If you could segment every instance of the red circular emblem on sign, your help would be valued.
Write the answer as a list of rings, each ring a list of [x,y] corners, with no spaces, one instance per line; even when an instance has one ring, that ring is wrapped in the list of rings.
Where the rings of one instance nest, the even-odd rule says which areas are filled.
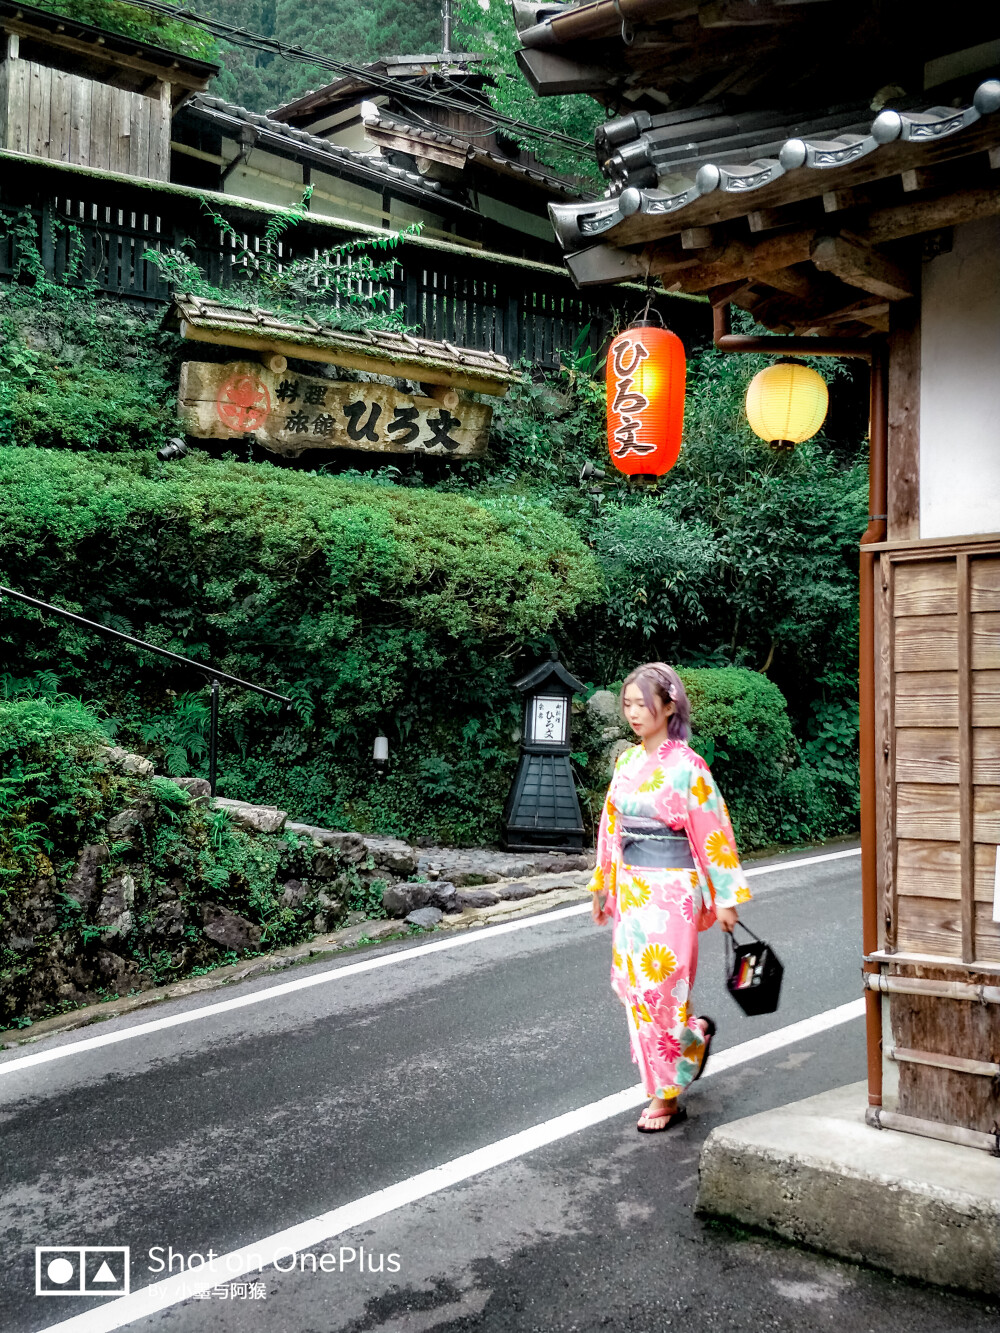
[[[235,431],[242,433],[253,431],[263,425],[271,411],[271,398],[266,386],[258,377],[248,374],[238,374],[233,376],[222,385],[217,398],[218,415],[223,424]]]

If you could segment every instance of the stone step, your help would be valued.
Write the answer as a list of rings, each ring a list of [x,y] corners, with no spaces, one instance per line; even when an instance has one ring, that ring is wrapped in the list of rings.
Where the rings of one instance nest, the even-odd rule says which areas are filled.
[[[413,912],[430,907],[448,915],[474,909],[492,907],[505,902],[516,902],[564,888],[584,888],[590,880],[589,869],[575,869],[562,872],[530,876],[517,880],[499,879],[484,887],[460,887],[449,881],[412,881],[391,885],[383,894],[383,906],[390,917],[409,919]]]

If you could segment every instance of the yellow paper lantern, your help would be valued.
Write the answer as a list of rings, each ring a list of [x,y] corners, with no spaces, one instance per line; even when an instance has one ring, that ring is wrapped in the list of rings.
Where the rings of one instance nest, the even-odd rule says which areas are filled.
[[[750,427],[760,439],[780,447],[790,447],[814,436],[822,425],[828,410],[829,397],[826,383],[817,371],[799,362],[783,361],[768,366],[755,375],[747,390],[746,409]]]

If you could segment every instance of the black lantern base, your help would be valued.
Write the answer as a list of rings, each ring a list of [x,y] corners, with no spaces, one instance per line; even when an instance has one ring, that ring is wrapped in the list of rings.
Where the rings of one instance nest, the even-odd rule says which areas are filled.
[[[502,845],[508,851],[542,851],[565,852],[582,850],[584,829],[568,754],[522,753],[505,809]]]

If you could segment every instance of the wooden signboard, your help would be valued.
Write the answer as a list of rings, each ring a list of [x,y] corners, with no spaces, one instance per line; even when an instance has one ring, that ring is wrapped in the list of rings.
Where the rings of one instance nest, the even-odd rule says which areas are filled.
[[[469,459],[485,454],[493,410],[489,406],[461,400],[451,409],[432,398],[408,395],[378,383],[345,382],[270,370],[258,362],[242,361],[223,364],[187,362],[180,369],[179,412],[187,434],[202,438],[241,438],[249,434],[273,452],[293,457],[308,449],[337,448],[396,454],[422,454]]]

